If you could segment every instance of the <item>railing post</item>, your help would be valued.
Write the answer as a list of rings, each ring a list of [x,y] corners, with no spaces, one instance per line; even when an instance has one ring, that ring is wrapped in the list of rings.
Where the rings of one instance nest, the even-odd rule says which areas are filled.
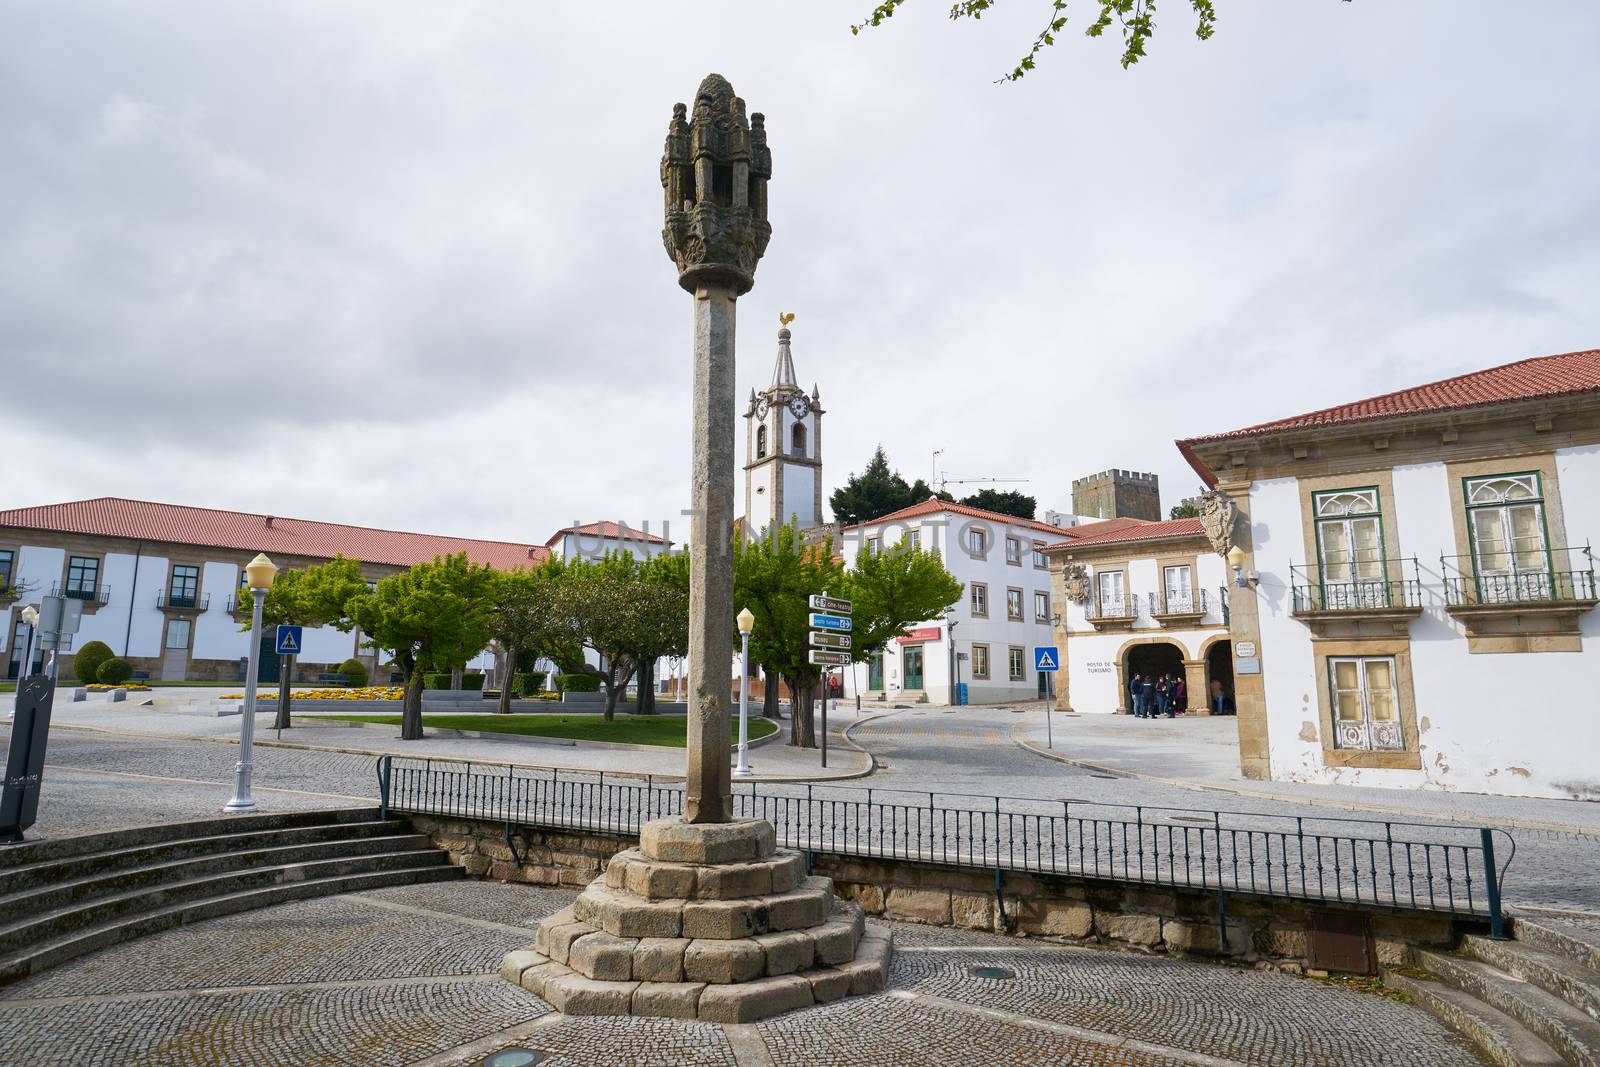
[[[380,822],[388,819],[393,756],[385,755],[378,758],[378,772],[380,797],[379,814]]]
[[[1485,883],[1488,901],[1491,939],[1506,940],[1504,928],[1499,884],[1495,867],[1495,859],[1492,829],[1485,827],[1480,829],[1484,867]]]

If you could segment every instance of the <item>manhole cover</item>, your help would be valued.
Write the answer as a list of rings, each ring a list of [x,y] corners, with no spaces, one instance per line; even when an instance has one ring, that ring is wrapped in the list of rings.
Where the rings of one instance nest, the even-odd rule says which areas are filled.
[[[482,1067],[528,1067],[541,1063],[545,1057],[545,1053],[538,1051],[522,1048],[510,1048],[496,1053],[484,1061]]]
[[[1002,980],[1016,978],[1015,972],[1006,968],[994,966],[975,966],[970,968],[969,972],[972,976],[987,979]]]

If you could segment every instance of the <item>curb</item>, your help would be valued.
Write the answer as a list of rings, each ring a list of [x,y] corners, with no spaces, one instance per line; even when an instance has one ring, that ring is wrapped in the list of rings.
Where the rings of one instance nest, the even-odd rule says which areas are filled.
[[[1419,812],[1404,820],[1394,820],[1395,809],[1352,801],[1336,801],[1325,798],[1289,798],[1277,793],[1237,785],[1167,777],[1119,768],[1064,755],[1042,747],[1020,735],[1025,721],[1012,725],[1012,741],[1020,747],[1040,757],[1119,778],[1130,778],[1169,786],[1229,794],[1248,798],[1388,816],[1394,821],[1427,821],[1489,827],[1506,830],[1529,830],[1600,839],[1600,829],[1547,821],[1494,817],[1476,818],[1464,823],[1455,816]]]
[[[656,752],[666,750],[674,750],[676,746],[570,739],[534,734],[525,734],[506,731],[470,730],[455,728],[428,727],[430,736],[447,739],[508,740],[579,750]],[[396,728],[393,724],[356,722],[316,716],[303,719],[297,724],[304,727],[313,722],[323,724],[323,728],[353,728],[369,730],[388,730]],[[781,735],[781,728],[760,738],[749,741],[749,746],[753,748]],[[730,750],[737,750],[737,742],[731,742]]]

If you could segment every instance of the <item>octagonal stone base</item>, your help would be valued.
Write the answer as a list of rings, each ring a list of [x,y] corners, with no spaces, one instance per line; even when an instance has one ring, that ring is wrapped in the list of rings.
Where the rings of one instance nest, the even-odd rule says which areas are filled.
[[[645,825],[639,848],[621,852],[571,906],[540,921],[533,947],[507,954],[500,969],[502,977],[535,993],[566,1014],[648,1016],[720,1022],[748,1022],[797,1008],[886,988],[893,939],[887,930],[866,924],[859,906],[834,898],[830,878],[806,877],[801,854],[776,848],[772,825],[759,821],[699,825],[666,818]]]

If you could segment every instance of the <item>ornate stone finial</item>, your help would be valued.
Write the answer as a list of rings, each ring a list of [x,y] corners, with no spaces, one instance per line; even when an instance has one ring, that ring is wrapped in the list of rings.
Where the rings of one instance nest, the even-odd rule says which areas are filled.
[[[764,118],[759,112],[747,119],[744,104],[724,77],[712,73],[701,82],[689,121],[685,104],[675,105],[661,163],[661,179],[665,194],[664,246],[680,270],[680,286],[691,292],[702,285],[724,285],[741,295],[753,287],[753,274],[772,234],[767,218],[766,184],[771,175],[771,157],[766,142]]]
[[[1233,534],[1239,513],[1237,505],[1231,497],[1218,490],[1211,490],[1202,496],[1200,503],[1201,517],[1203,529],[1214,551],[1225,557],[1233,544]]]

